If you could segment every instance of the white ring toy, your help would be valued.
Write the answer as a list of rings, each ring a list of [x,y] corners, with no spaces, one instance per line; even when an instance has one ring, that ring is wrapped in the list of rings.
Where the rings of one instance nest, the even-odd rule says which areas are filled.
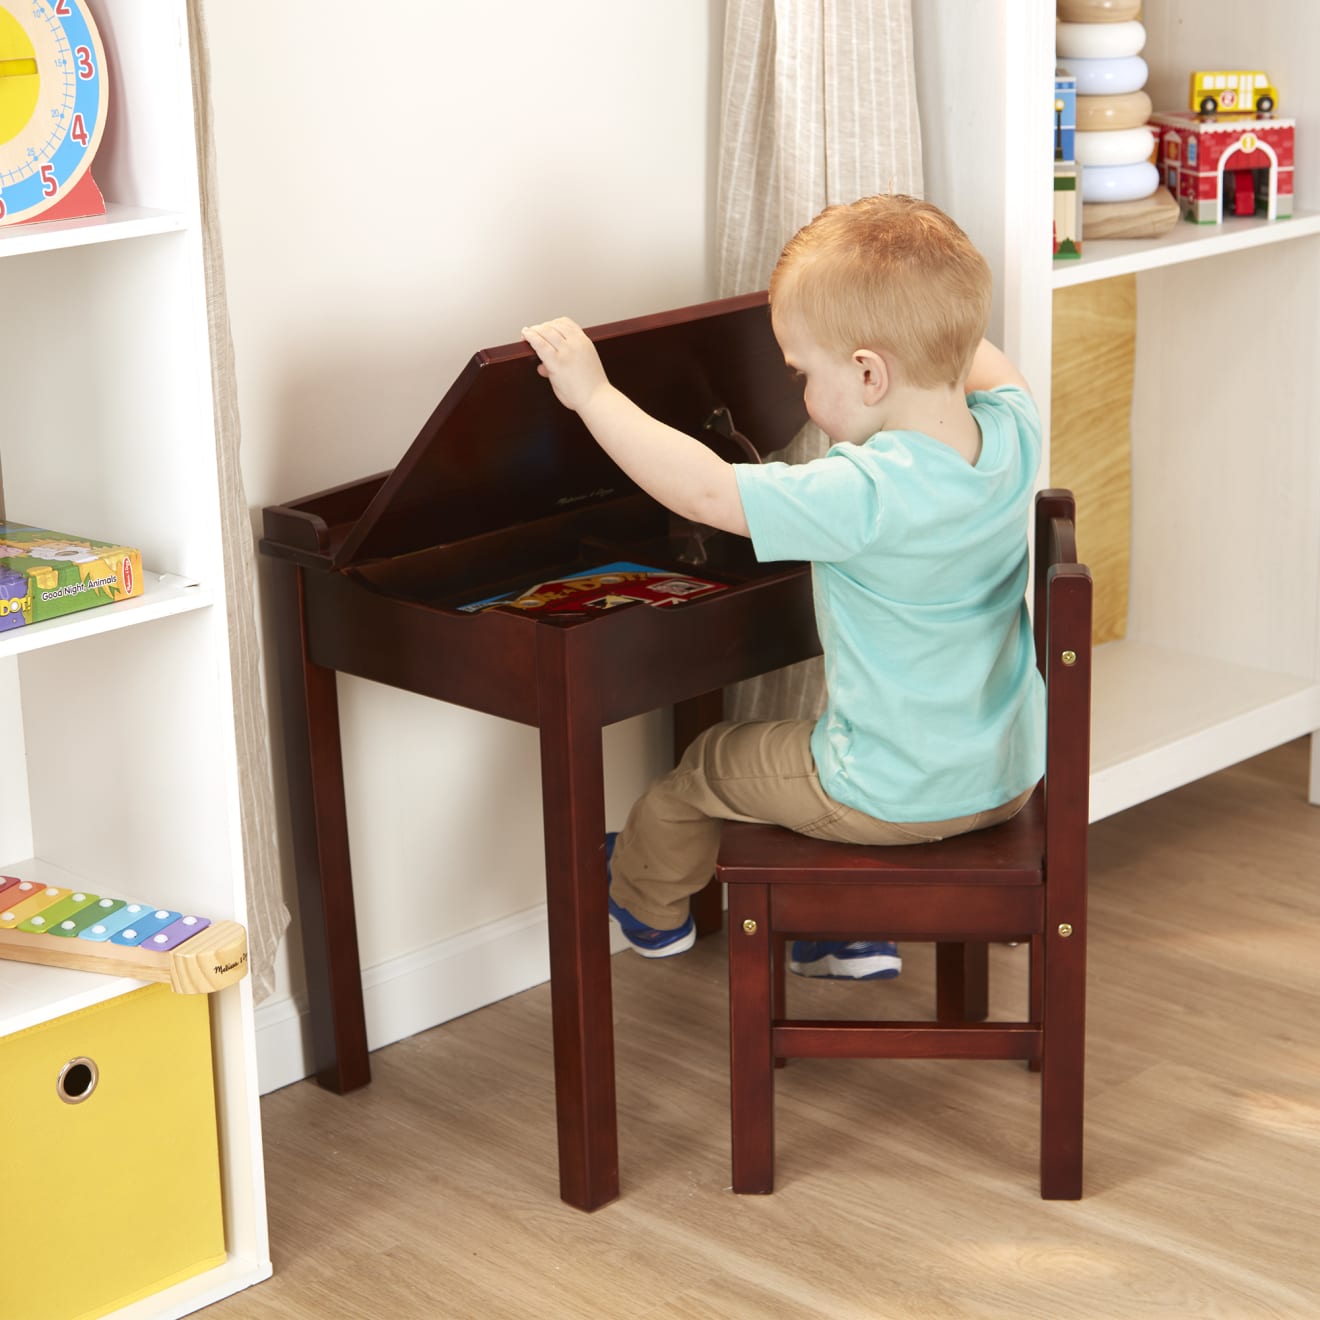
[[[1082,169],[1082,194],[1084,203],[1101,203],[1122,202],[1143,199],[1153,194],[1160,185],[1159,171],[1153,164],[1143,161],[1138,163],[1113,166],[1098,166]]]
[[[1059,22],[1056,27],[1056,53],[1062,57],[1095,58],[1115,58],[1138,55],[1145,45],[1146,33],[1143,24],[1137,21],[1122,21],[1102,23],[1081,23]]]
[[[1148,160],[1154,149],[1154,133],[1145,126],[1120,130],[1076,132],[1075,137],[1075,159],[1086,167],[1123,165]]]
[[[1060,61],[1061,70],[1076,77],[1078,95],[1121,95],[1141,89],[1147,81],[1148,69],[1146,62],[1141,56],[1134,55],[1122,58],[1104,59],[1067,58]]]

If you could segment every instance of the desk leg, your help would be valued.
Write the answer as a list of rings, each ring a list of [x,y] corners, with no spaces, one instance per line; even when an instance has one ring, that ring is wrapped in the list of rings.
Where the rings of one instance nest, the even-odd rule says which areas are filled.
[[[604,850],[605,821],[600,716],[587,665],[573,665],[574,633],[546,627],[539,630],[538,655],[542,787],[561,1199],[579,1209],[592,1211],[619,1196],[619,1182],[611,979]]]
[[[370,1078],[349,853],[335,673],[310,659],[306,634],[302,568],[276,561],[268,580],[273,591],[289,799],[315,1073],[320,1084],[341,1094],[366,1084]]]
[[[676,764],[690,744],[698,735],[724,718],[723,690],[716,690],[675,704],[673,711],[674,745],[674,758]],[[698,935],[703,936],[721,932],[723,925],[723,887],[713,876],[705,887],[692,896],[691,909]]]

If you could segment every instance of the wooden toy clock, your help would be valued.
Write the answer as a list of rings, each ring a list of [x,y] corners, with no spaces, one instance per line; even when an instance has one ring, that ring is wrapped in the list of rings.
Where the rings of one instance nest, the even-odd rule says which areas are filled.
[[[108,100],[108,84],[103,47],[86,0],[0,0],[0,226],[104,214],[104,201],[88,170],[104,133]]]

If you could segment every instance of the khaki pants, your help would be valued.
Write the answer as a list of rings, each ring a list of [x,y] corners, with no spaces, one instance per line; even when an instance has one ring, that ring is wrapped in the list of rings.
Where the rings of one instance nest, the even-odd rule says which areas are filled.
[[[717,724],[695,739],[676,768],[656,782],[635,804],[615,846],[611,863],[613,899],[639,920],[660,930],[676,929],[687,920],[690,896],[703,887],[713,874],[723,820],[777,824],[815,838],[860,844],[893,845],[929,842],[1000,823],[1017,813],[1031,796],[1031,789],[999,807],[950,820],[925,823],[891,823],[874,818],[828,798],[819,781],[810,747],[813,720]]]

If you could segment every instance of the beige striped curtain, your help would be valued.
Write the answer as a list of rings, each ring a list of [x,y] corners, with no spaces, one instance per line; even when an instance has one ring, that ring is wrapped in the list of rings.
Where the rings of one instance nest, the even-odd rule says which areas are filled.
[[[727,296],[765,288],[775,261],[788,238],[828,205],[888,191],[922,195],[921,155],[909,0],[728,0],[724,44],[720,156],[716,224],[719,295]],[[813,718],[824,708],[822,663],[816,659],[731,688],[725,703],[730,719]],[[828,441],[810,425],[778,457],[797,462],[824,454]]]
[[[240,431],[233,345],[228,313],[216,189],[216,164],[212,122],[209,50],[203,0],[188,0],[207,300],[226,589],[231,658],[231,674],[241,802],[242,839],[247,876],[249,960],[256,1001],[266,998],[274,988],[274,957],[290,918],[283,900],[275,820],[268,724],[261,677],[260,651],[254,606],[256,591],[254,536],[239,463]]]

